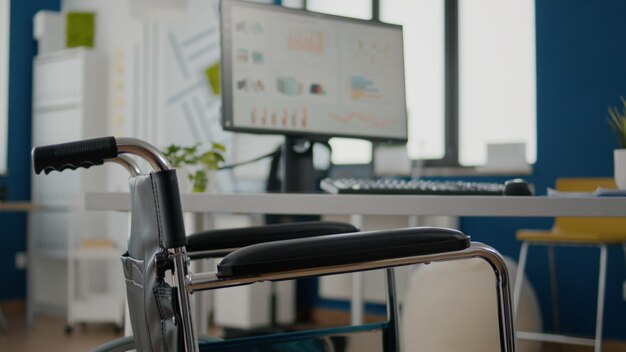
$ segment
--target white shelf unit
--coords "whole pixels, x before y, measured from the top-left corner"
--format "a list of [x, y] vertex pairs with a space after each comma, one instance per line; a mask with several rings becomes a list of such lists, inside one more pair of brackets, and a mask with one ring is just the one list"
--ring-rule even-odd
[[[83, 249], [80, 245], [83, 239], [107, 238], [107, 214], [86, 212], [82, 203], [85, 192], [106, 190], [106, 174], [103, 170], [81, 169], [69, 172], [53, 172], [45, 176], [34, 176], [32, 183], [33, 200], [44, 205], [43, 210], [31, 214], [29, 247], [32, 252], [29, 273], [29, 292], [33, 315], [36, 311], [67, 315], [68, 327], [77, 322], [114, 322], [119, 328], [123, 323], [124, 292], [121, 287], [121, 265], [118, 260], [122, 250], [118, 248]], [[107, 97], [106, 64], [103, 56], [89, 49], [76, 48], [37, 56], [34, 61], [32, 146], [53, 144], [105, 135], [108, 130], [106, 110]], [[103, 267], [112, 266], [110, 275], [103, 272]], [[95, 292], [90, 281], [97, 281]]]

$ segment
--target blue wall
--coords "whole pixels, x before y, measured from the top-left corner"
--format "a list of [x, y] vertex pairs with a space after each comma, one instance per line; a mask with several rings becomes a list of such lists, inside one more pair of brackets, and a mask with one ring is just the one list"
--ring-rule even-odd
[[[36, 43], [33, 39], [33, 17], [36, 12], [43, 9], [60, 10], [60, 0], [12, 0], [11, 5], [10, 45], [9, 92], [8, 173], [0, 179], [0, 183], [7, 186], [10, 200], [30, 200], [30, 178], [31, 118], [32, 66], [33, 57], [36, 53]], [[2, 228], [2, 244], [0, 248], [0, 276], [5, 284], [0, 285], [0, 300], [24, 298], [25, 294], [25, 271], [14, 269], [15, 254], [26, 249], [26, 215], [14, 213], [0, 213], [0, 228]]]

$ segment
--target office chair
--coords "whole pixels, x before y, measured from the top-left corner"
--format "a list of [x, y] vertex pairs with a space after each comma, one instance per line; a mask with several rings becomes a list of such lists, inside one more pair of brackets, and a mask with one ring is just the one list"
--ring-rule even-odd
[[[595, 335], [593, 339], [581, 338], [557, 334], [518, 332], [517, 337], [522, 339], [580, 345], [593, 346], [596, 352], [601, 350], [603, 320], [604, 301], [606, 281], [607, 245], [626, 243], [626, 218], [564, 217], [556, 217], [553, 226], [550, 230], [521, 230], [517, 232], [517, 239], [522, 241], [519, 258], [518, 272], [514, 286], [514, 312], [517, 312], [517, 308], [522, 285], [522, 281], [528, 254], [528, 246], [533, 245], [541, 245], [548, 246], [549, 264], [553, 311], [555, 326], [559, 327], [555, 260], [554, 259], [553, 246], [591, 246], [600, 248], [599, 266], [598, 294], [596, 306], [596, 322]], [[556, 190], [566, 192], [593, 192], [599, 187], [612, 189], [616, 188], [613, 178], [561, 178], [556, 181]]]
[[[137, 139], [106, 137], [95, 139], [34, 148], [33, 155], [35, 173], [97, 165], [123, 154], [133, 154], [144, 158], [155, 171], [145, 175], [137, 175], [130, 178], [132, 211], [131, 233], [127, 251], [122, 258], [133, 337], [120, 339], [102, 347], [97, 351], [120, 351], [135, 348], [141, 351], [231, 351], [330, 350], [344, 346], [355, 338], [374, 335], [378, 337], [378, 343], [370, 344], [370, 350], [399, 351], [398, 306], [396, 301], [393, 268], [397, 266], [472, 258], [481, 258], [489, 264], [496, 278], [496, 293], [501, 351], [516, 351], [507, 267], [498, 252], [484, 244], [473, 242], [463, 233], [450, 229], [425, 227], [313, 236], [290, 239], [250, 244], [248, 236], [241, 236], [241, 242], [227, 244], [219, 250], [230, 252], [221, 261], [216, 272], [191, 273], [189, 269], [188, 239], [185, 234], [180, 198], [175, 171], [161, 152], [151, 145]], [[244, 285], [262, 281], [275, 281], [306, 277], [345, 273], [386, 268], [388, 293], [386, 322], [356, 326], [289, 333], [222, 341], [215, 339], [198, 338], [192, 321], [189, 295], [199, 291]], [[216, 236], [218, 243], [229, 239]], [[209, 252], [214, 245], [208, 245]]]

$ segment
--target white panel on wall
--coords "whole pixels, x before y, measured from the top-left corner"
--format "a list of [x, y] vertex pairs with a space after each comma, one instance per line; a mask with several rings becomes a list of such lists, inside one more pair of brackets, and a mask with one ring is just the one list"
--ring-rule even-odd
[[225, 143], [232, 137], [221, 131], [220, 120], [221, 99], [213, 90], [206, 71], [219, 64], [220, 56], [219, 20], [217, 2], [213, 1], [190, 1], [190, 15], [182, 19], [163, 22], [159, 28], [154, 28], [154, 45], [159, 45], [163, 53], [161, 62], [153, 62], [159, 75], [162, 94], [154, 103], [163, 107], [163, 114], [160, 115], [158, 141], [160, 145], [175, 143], [188, 145], [196, 143], [218, 142]]
[[[143, 95], [150, 94], [145, 109], [150, 110], [150, 121], [158, 121], [151, 132], [155, 142], [161, 149], [172, 143], [187, 146], [200, 143], [205, 146], [213, 142], [224, 144], [227, 150], [225, 157], [227, 165], [249, 160], [272, 151], [284, 140], [282, 136], [253, 135], [227, 132], [221, 128], [221, 97], [213, 88], [217, 82], [211, 80], [207, 70], [217, 69], [221, 58], [218, 1], [189, 0], [189, 15], [183, 18], [167, 20], [144, 28], [149, 34], [145, 35], [144, 51], [152, 52], [156, 50], [161, 54], [155, 57], [143, 55], [140, 61], [142, 66], [151, 67], [152, 78], [143, 77], [138, 84], [149, 89], [147, 94], [143, 88]], [[216, 191], [261, 191], [269, 169], [269, 161], [265, 160], [252, 165], [218, 173]], [[141, 130], [145, 131], [148, 124], [145, 118]], [[156, 88], [156, 92], [148, 92]]]
[[129, 0], [130, 6], [130, 13], [132, 17], [147, 19], [164, 19], [178, 16], [182, 16], [186, 14], [188, 9], [188, 0]]
[[[187, 145], [217, 141], [227, 146], [226, 163], [248, 160], [271, 151], [282, 141], [282, 137], [257, 135], [241, 137], [237, 134], [224, 132], [220, 122], [221, 98], [213, 92], [205, 70], [220, 61], [218, 0], [188, 0], [186, 14], [178, 16], [136, 18], [130, 15], [130, 1], [63, 0], [63, 11], [96, 11], [96, 49], [107, 54], [109, 88], [108, 118], [111, 134], [118, 136], [129, 136], [144, 139], [162, 148], [172, 143]], [[250, 190], [262, 190], [269, 166], [269, 162], [264, 162], [231, 172], [219, 172], [217, 191]], [[124, 170], [112, 166], [107, 175], [110, 191], [123, 191], [127, 189], [126, 175]]]

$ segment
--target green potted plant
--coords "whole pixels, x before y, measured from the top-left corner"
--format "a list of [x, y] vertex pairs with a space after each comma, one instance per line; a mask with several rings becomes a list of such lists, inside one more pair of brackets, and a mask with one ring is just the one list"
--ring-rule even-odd
[[181, 191], [186, 191], [190, 188], [192, 192], [205, 192], [212, 181], [213, 174], [224, 161], [223, 155], [225, 151], [225, 147], [221, 144], [217, 143], [212, 143], [209, 149], [204, 151], [200, 149], [200, 143], [189, 147], [181, 146], [174, 144], [168, 146], [165, 150], [165, 154], [173, 167], [180, 170], [179, 179], [184, 180], [182, 173], [186, 173], [186, 179], [190, 182], [190, 187], [181, 187]]
[[617, 138], [618, 148], [614, 150], [614, 175], [617, 186], [621, 189], [626, 189], [626, 99], [621, 96], [622, 107], [621, 112], [619, 108], [613, 107], [609, 107], [608, 110], [610, 117], [607, 119]]

